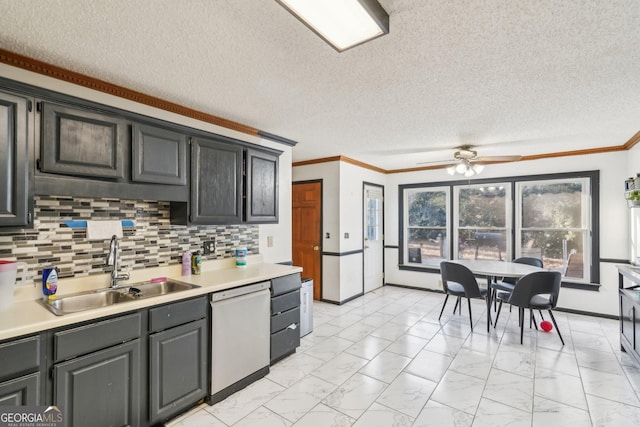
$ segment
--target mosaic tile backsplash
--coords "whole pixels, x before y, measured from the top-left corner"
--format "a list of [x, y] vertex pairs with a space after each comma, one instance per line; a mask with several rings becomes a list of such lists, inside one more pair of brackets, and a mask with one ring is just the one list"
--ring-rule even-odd
[[132, 220], [135, 227], [124, 227], [120, 246], [120, 271], [177, 264], [181, 264], [181, 255], [185, 250], [198, 251], [202, 254], [203, 241], [216, 239], [216, 252], [208, 255], [202, 255], [203, 259], [219, 259], [233, 257], [233, 250], [241, 246], [246, 247], [249, 254], [259, 254], [259, 227], [255, 225], [205, 226], [183, 226], [170, 224], [169, 202], [128, 200], [102, 198], [98, 199], [46, 196], [39, 196], [34, 199], [35, 228], [11, 232], [0, 232], [0, 258], [15, 258], [28, 264], [27, 282], [40, 281], [42, 269], [49, 266], [60, 267], [59, 277], [76, 277], [109, 272], [110, 268], [105, 265], [110, 240], [88, 241], [85, 229], [69, 228], [64, 225], [65, 220]]

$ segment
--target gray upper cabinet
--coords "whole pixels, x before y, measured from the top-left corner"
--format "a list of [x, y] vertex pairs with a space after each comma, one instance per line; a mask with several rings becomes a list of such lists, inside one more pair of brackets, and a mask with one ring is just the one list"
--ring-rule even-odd
[[28, 159], [29, 142], [28, 122], [30, 101], [25, 98], [6, 93], [0, 91], [0, 227], [16, 227], [29, 225], [31, 217], [30, 210]]
[[117, 117], [41, 101], [40, 108], [42, 116], [41, 137], [40, 169], [44, 172], [66, 175], [73, 175], [115, 180], [124, 178], [123, 146], [128, 140], [128, 123], [124, 120]]
[[274, 154], [248, 148], [246, 158], [246, 222], [253, 223], [266, 223], [278, 221], [278, 156]]
[[132, 143], [132, 180], [136, 182], [143, 182], [157, 184], [179, 185], [183, 186], [187, 184], [187, 136], [182, 134], [158, 127], [142, 124], [134, 123], [132, 127], [133, 138]]
[[191, 146], [191, 207], [190, 222], [194, 224], [238, 224], [242, 222], [242, 170], [243, 146], [204, 138], [193, 138]]

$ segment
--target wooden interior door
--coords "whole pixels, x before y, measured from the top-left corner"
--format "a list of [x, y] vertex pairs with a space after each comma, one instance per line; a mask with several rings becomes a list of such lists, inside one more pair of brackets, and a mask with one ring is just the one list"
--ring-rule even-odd
[[321, 290], [322, 288], [321, 247], [322, 229], [321, 225], [322, 213], [322, 181], [293, 183], [292, 188], [292, 250], [293, 264], [303, 268], [302, 277], [313, 279], [314, 283], [313, 290], [314, 300], [320, 300], [322, 296]]

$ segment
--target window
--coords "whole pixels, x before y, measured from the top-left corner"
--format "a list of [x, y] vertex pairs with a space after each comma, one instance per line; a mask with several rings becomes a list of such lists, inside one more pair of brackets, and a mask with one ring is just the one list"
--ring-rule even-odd
[[578, 179], [526, 182], [520, 182], [516, 184], [518, 215], [518, 226], [516, 230], [516, 240], [519, 244], [517, 256], [531, 256], [542, 259], [545, 267], [562, 271], [565, 278], [581, 281], [590, 281], [590, 232], [589, 179]]
[[525, 256], [542, 259], [545, 267], [561, 271], [565, 281], [587, 284], [599, 282], [598, 212], [599, 171], [561, 174], [513, 177], [507, 178], [444, 183], [400, 185], [399, 190], [401, 215], [400, 234], [400, 269], [436, 267], [442, 259], [467, 259], [508, 260]]
[[455, 200], [455, 207], [454, 214], [456, 226], [454, 232], [458, 243], [454, 249], [455, 259], [507, 260], [511, 258], [510, 242], [511, 220], [510, 210], [511, 204], [510, 183], [498, 183], [487, 185], [472, 185], [454, 188]]
[[421, 188], [419, 189], [410, 189], [406, 191], [407, 205], [405, 212], [406, 217], [404, 222], [407, 226], [407, 241], [405, 258], [411, 263], [438, 265], [441, 260], [449, 259], [448, 230], [448, 224], [449, 188]]

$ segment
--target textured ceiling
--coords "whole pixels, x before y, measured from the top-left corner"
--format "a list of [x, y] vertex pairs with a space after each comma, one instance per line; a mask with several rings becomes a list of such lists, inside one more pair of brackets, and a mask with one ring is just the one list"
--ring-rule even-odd
[[387, 169], [415, 167], [417, 162], [450, 159], [454, 147], [464, 144], [478, 145], [480, 155], [534, 154], [623, 144], [640, 129], [640, 0], [505, 1], [483, 0], [379, 0], [390, 16], [390, 34], [339, 54], [272, 0], [0, 0], [0, 44], [2, 48], [298, 141], [293, 153], [295, 161], [338, 155], [343, 155]]

